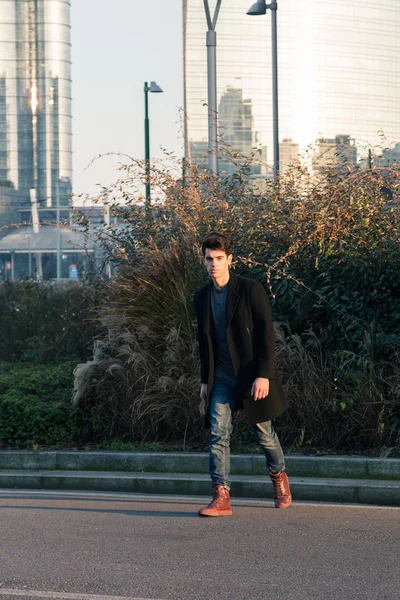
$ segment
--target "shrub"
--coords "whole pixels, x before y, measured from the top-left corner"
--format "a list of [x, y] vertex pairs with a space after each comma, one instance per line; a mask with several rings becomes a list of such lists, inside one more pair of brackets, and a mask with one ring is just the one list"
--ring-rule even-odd
[[97, 435], [97, 417], [94, 411], [84, 407], [70, 407], [73, 380], [72, 376], [73, 362], [55, 366], [0, 363], [0, 446], [19, 448], [37, 446], [65, 446], [91, 440]]
[[[183, 249], [195, 246], [208, 231], [217, 229], [230, 234], [234, 241], [237, 271], [260, 280], [269, 290], [275, 320], [288, 322], [293, 333], [302, 333], [311, 328], [323, 336], [332, 351], [348, 349], [362, 355], [365, 350], [364, 340], [372, 322], [380, 338], [400, 332], [400, 314], [397, 307], [400, 296], [400, 209], [399, 204], [400, 166], [356, 171], [352, 165], [334, 165], [317, 177], [311, 177], [301, 168], [292, 168], [282, 175], [277, 188], [269, 184], [261, 193], [252, 187], [247, 163], [238, 161], [238, 171], [231, 177], [214, 176], [195, 167], [187, 171], [185, 182], [177, 181], [172, 170], [154, 169], [152, 187], [158, 200], [152, 204], [150, 215], [144, 208], [142, 200], [132, 187], [132, 180], [140, 175], [134, 165], [125, 165], [126, 177], [104, 192], [102, 199], [111, 203], [114, 196], [122, 193], [126, 202], [124, 209], [116, 208], [126, 226], [108, 229], [106, 249], [118, 268], [129, 260], [139, 265], [152, 243], [162, 252], [174, 239]], [[193, 265], [193, 278], [202, 281], [199, 263]], [[384, 353], [383, 343], [374, 348]]]
[[399, 444], [399, 378], [400, 314], [397, 307], [400, 294], [400, 247], [399, 166], [358, 171], [351, 165], [334, 165], [314, 178], [301, 168], [294, 167], [280, 177], [279, 187], [268, 184], [261, 193], [252, 187], [247, 163], [239, 157], [236, 161], [237, 171], [232, 177], [214, 176], [197, 168], [187, 169], [185, 181], [177, 180], [173, 170], [162, 168], [152, 170], [153, 205], [146, 211], [134, 187], [141, 165], [125, 165], [125, 174], [112, 189], [104, 190], [102, 198], [112, 203], [115, 195], [123, 196], [127, 206], [114, 209], [121, 215], [126, 227], [108, 228], [104, 248], [117, 268], [116, 276], [105, 288], [106, 306], [101, 308], [99, 319], [107, 331], [103, 341], [109, 352], [105, 358], [80, 367], [77, 372], [85, 400], [109, 420], [109, 432], [136, 438], [195, 440], [202, 425], [197, 414], [198, 376], [192, 294], [205, 281], [197, 243], [208, 231], [216, 229], [232, 235], [235, 245], [235, 270], [263, 282], [270, 296], [275, 321], [287, 324], [278, 331], [277, 354], [291, 408], [279, 422], [287, 446], [319, 445], [340, 448], [363, 448]]
[[194, 265], [198, 264], [197, 247], [187, 248], [184, 254], [176, 244], [164, 253], [154, 246], [143, 256], [143, 266], [138, 269], [128, 263], [120, 269], [118, 284], [110, 283], [108, 291], [110, 303], [102, 309], [102, 325], [108, 328], [108, 336], [103, 341], [103, 356], [98, 360], [77, 367], [76, 374], [76, 392], [80, 395], [80, 386], [84, 386], [86, 402], [96, 406], [104, 423], [108, 423], [109, 437], [128, 435], [132, 441], [143, 441], [148, 436], [166, 441], [188, 436], [201, 436], [197, 407], [199, 373], [195, 325], [192, 306], [192, 296], [196, 282]]
[[96, 333], [96, 323], [92, 317], [92, 308], [96, 305], [97, 299], [92, 287], [78, 283], [51, 284], [32, 281], [22, 281], [18, 282], [8, 282], [0, 285], [0, 361], [23, 361], [40, 364], [69, 360], [80, 360], [88, 358], [92, 339]]

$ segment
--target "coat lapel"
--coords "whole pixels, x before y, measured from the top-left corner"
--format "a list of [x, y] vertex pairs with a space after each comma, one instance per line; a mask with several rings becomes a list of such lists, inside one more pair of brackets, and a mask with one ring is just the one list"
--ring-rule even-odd
[[239, 289], [239, 282], [237, 277], [234, 273], [230, 273], [230, 277], [228, 285], [227, 308], [227, 328], [230, 324], [238, 304], [240, 296]]
[[203, 317], [204, 329], [206, 332], [210, 332], [211, 324], [211, 291], [212, 281], [205, 287], [205, 295], [203, 305]]

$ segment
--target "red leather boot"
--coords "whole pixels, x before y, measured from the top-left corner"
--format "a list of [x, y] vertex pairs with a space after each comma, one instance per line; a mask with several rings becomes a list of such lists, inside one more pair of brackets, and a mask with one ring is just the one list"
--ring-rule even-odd
[[292, 499], [290, 490], [288, 477], [285, 471], [282, 471], [276, 474], [270, 473], [270, 475], [273, 485], [274, 489], [275, 503], [275, 507], [280, 509], [289, 507], [291, 503]]
[[222, 486], [220, 485], [215, 485], [214, 488], [213, 498], [208, 506], [198, 511], [198, 515], [204, 517], [215, 517], [228, 516], [232, 515], [232, 512], [230, 502], [230, 491]]

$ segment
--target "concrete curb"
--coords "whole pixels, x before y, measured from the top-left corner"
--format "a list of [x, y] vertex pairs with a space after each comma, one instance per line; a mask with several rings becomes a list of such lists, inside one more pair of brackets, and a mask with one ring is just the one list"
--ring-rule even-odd
[[[0, 488], [52, 490], [89, 491], [173, 495], [210, 495], [207, 453], [159, 453], [55, 451], [51, 452], [19, 451], [0, 451]], [[400, 460], [368, 458], [364, 457], [320, 456], [315, 457], [292, 455], [285, 457], [294, 500], [372, 504], [388, 506], [400, 506]], [[266, 474], [265, 457], [259, 455], [232, 455], [231, 460], [232, 496], [240, 498], [272, 498], [272, 486]]]
[[[208, 469], [208, 457], [206, 453], [166, 453], [82, 451], [0, 451], [0, 470], [14, 469], [100, 471], [118, 471], [172, 473], [191, 473], [206, 474]], [[289, 455], [285, 457], [288, 473], [293, 476], [332, 478], [343, 478], [400, 480], [400, 459], [385, 459], [362, 457], [334, 456], [311, 456]], [[265, 458], [260, 454], [254, 455], [231, 455], [231, 471], [233, 475], [265, 475]]]
[[[96, 491], [111, 492], [201, 496], [210, 495], [210, 483], [208, 475], [176, 473], [172, 474], [133, 472], [112, 472], [25, 470], [0, 470], [0, 488], [34, 490]], [[372, 504], [386, 506], [400, 506], [400, 481], [388, 481], [353, 479], [334, 479], [290, 477], [293, 500]], [[233, 498], [254, 498], [273, 499], [272, 485], [265, 476], [241, 475], [231, 477]]]

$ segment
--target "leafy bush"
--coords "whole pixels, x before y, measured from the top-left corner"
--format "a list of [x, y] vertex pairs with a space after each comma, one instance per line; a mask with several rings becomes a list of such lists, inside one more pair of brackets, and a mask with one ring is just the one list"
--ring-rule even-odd
[[205, 281], [199, 253], [199, 240], [212, 229], [229, 233], [235, 242], [235, 271], [262, 281], [271, 296], [274, 319], [288, 324], [277, 328], [277, 357], [291, 408], [279, 421], [280, 433], [287, 447], [316, 446], [359, 449], [399, 444], [400, 400], [399, 372], [400, 316], [397, 305], [400, 294], [400, 211], [398, 201], [400, 167], [357, 171], [350, 165], [337, 164], [313, 178], [300, 168], [293, 168], [283, 175], [277, 187], [268, 184], [261, 194], [251, 186], [247, 162], [238, 160], [236, 173], [230, 177], [214, 176], [195, 168], [187, 172], [185, 181], [175, 181], [172, 171], [161, 168], [153, 171], [153, 194], [160, 199], [146, 212], [131, 183], [139, 174], [134, 164], [125, 167], [127, 177], [118, 181], [114, 189], [104, 190], [103, 198], [111, 202], [115, 192], [123, 193], [126, 203], [122, 215], [127, 227], [110, 228], [106, 248], [119, 271], [106, 288], [107, 304], [99, 316], [108, 332], [104, 340], [108, 355], [102, 361], [78, 368], [83, 396], [110, 417], [110, 432], [135, 440], [146, 439], [159, 440], [183, 438], [185, 444], [201, 439], [201, 420], [197, 414], [198, 370], [192, 295]]
[[71, 398], [72, 386], [73, 383], [72, 374], [75, 362], [67, 362], [59, 365], [35, 365], [24, 363], [0, 363], [0, 395], [15, 393], [22, 397], [27, 396], [38, 396], [42, 401], [50, 403], [63, 402], [67, 404]]
[[39, 364], [70, 360], [82, 360], [89, 356], [91, 341], [96, 332], [96, 324], [92, 318], [92, 309], [96, 305], [97, 299], [92, 287], [78, 283], [60, 284], [51, 285], [34, 281], [22, 281], [0, 284], [0, 361], [25, 361]]
[[16, 364], [12, 363], [0, 363], [0, 446], [16, 448], [44, 446], [67, 446], [84, 440], [89, 441], [96, 435], [97, 418], [95, 412], [85, 407], [72, 408], [70, 402], [73, 380], [72, 375], [73, 363], [67, 363], [57, 366]]
[[[261, 281], [269, 289], [275, 320], [289, 322], [292, 333], [303, 333], [310, 328], [324, 337], [330, 350], [350, 350], [365, 356], [365, 336], [373, 326], [381, 342], [374, 349], [385, 356], [385, 338], [394, 334], [399, 342], [400, 314], [397, 307], [400, 296], [400, 209], [399, 205], [400, 165], [358, 171], [351, 165], [336, 164], [316, 177], [310, 177], [306, 171], [293, 167], [283, 174], [277, 187], [270, 184], [260, 193], [251, 184], [247, 162], [237, 159], [237, 172], [231, 177], [214, 176], [197, 168], [187, 169], [185, 182], [177, 181], [171, 169], [154, 169], [152, 187], [158, 200], [152, 204], [150, 218], [132, 184], [140, 174], [136, 165], [125, 165], [126, 175], [108, 190], [104, 190], [102, 199], [112, 204], [113, 198], [122, 193], [127, 206], [112, 209], [119, 213], [126, 226], [108, 229], [108, 239], [102, 238], [110, 257], [118, 267], [131, 260], [137, 267], [145, 257], [152, 243], [162, 252], [174, 239], [183, 250], [197, 244], [206, 233], [216, 229], [230, 234], [234, 241], [237, 271]], [[201, 266], [198, 262], [193, 264], [192, 278], [202, 281]]]
[[400, 356], [398, 352], [392, 352], [390, 363], [382, 361], [377, 363], [362, 359], [351, 351], [338, 352], [332, 355], [326, 352], [322, 339], [310, 331], [303, 335], [293, 334], [277, 327], [277, 356], [279, 368], [283, 378], [290, 408], [279, 420], [282, 437], [287, 446], [297, 448], [310, 446], [337, 449], [343, 448], [357, 450], [398, 446], [400, 442], [399, 418], [400, 414]]
[[[357, 450], [400, 446], [400, 313], [397, 308], [400, 294], [400, 214], [399, 197], [400, 167], [356, 171], [351, 165], [335, 165], [313, 178], [300, 168], [293, 168], [281, 176], [279, 187], [269, 184], [261, 193], [252, 187], [246, 162], [238, 159], [236, 172], [232, 177], [213, 176], [196, 168], [187, 169], [185, 181], [177, 180], [175, 171], [162, 168], [152, 170], [153, 205], [146, 211], [135, 187], [141, 166], [126, 165], [124, 177], [112, 188], [104, 191], [102, 199], [112, 204], [114, 197], [124, 197], [125, 207], [113, 207], [124, 222], [101, 231], [103, 247], [116, 272], [114, 279], [87, 281], [87, 287], [77, 287], [61, 319], [57, 318], [57, 300], [51, 296], [54, 292], [29, 283], [18, 292], [4, 286], [0, 291], [1, 355], [13, 360], [24, 358], [52, 361], [74, 356], [87, 360], [87, 341], [99, 332], [94, 359], [80, 364], [75, 371], [75, 399], [91, 423], [82, 439], [100, 431], [106, 440], [118, 438], [125, 443], [173, 441], [190, 448], [206, 441], [198, 411], [199, 371], [195, 323], [192, 301], [194, 291], [204, 283], [205, 275], [199, 251], [199, 241], [208, 231], [216, 229], [232, 235], [235, 245], [234, 270], [261, 281], [269, 293], [277, 329], [277, 360], [291, 408], [276, 423], [286, 448], [298, 449], [311, 446]], [[240, 447], [247, 439], [242, 415], [238, 420], [235, 442]], [[33, 403], [31, 383], [21, 393]], [[87, 318], [96, 306], [96, 326]]]

